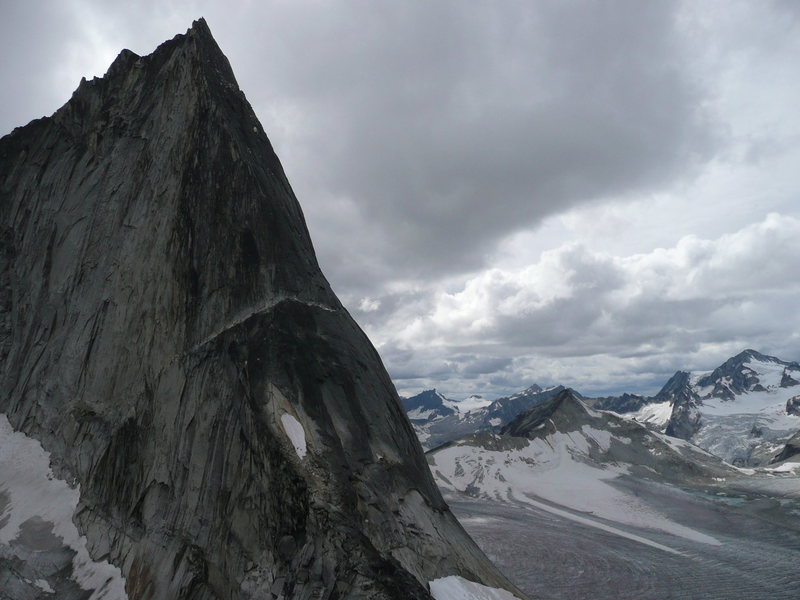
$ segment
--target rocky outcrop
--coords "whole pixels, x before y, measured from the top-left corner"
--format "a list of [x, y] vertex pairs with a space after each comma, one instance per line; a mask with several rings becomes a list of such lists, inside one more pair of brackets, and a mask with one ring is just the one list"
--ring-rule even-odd
[[667, 435], [687, 440], [689, 440], [702, 428], [702, 415], [696, 402], [692, 400], [678, 400], [673, 404], [670, 418], [665, 431]]
[[800, 395], [791, 397], [787, 400], [786, 407], [786, 413], [790, 415], [800, 416]]
[[83, 80], [71, 100], [51, 117], [35, 121], [0, 140], [0, 409], [14, 426], [43, 442], [59, 475], [80, 484], [81, 502], [75, 517], [95, 556], [107, 557], [122, 569], [130, 599], [327, 598], [429, 598], [426, 581], [449, 574], [513, 589], [467, 537], [442, 500], [391, 383], [374, 348], [339, 303], [319, 269], [299, 205], [275, 153], [203, 20], [144, 58], [123, 50], [102, 79]]
[[772, 463], [776, 463], [791, 459], [796, 459], [800, 458], [800, 432], [799, 432], [789, 439], [781, 451], [772, 461]]
[[686, 371], [677, 371], [667, 382], [655, 396], [655, 401], [660, 402], [669, 401], [674, 403], [679, 402], [695, 401], [700, 398], [692, 388], [690, 381], [690, 373]]
[[799, 375], [796, 370], [792, 370], [785, 368], [782, 374], [780, 385], [780, 387], [784, 388], [793, 387], [800, 384], [800, 382], [790, 373], [794, 372], [795, 375]]
[[619, 396], [615, 396], [585, 399], [587, 405], [600, 410], [608, 410], [620, 413], [625, 413], [637, 411], [646, 405], [656, 401], [654, 398], [636, 394], [624, 393]]
[[671, 436], [689, 440], [702, 427], [701, 414], [698, 407], [702, 402], [692, 386], [690, 380], [690, 373], [685, 371], [678, 371], [672, 376], [655, 397], [659, 402], [670, 401], [672, 405], [672, 412], [665, 433]]

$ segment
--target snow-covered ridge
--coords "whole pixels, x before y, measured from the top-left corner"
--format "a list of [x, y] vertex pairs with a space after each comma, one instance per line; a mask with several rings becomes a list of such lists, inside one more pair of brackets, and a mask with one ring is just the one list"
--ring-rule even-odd
[[695, 398], [674, 403], [667, 432], [677, 433], [730, 462], [741, 465], [764, 465], [772, 460], [787, 439], [800, 429], [800, 417], [791, 410], [787, 403], [800, 392], [800, 365], [747, 349], [710, 372], [693, 374], [688, 379], [686, 397]]
[[462, 400], [451, 400], [444, 398], [442, 403], [446, 406], [457, 412], [464, 414], [486, 407], [492, 404], [492, 401], [484, 398], [478, 395], [472, 395]]
[[658, 428], [665, 428], [668, 423], [672, 413], [672, 403], [668, 401], [649, 404], [647, 404], [634, 413], [620, 414], [626, 418], [630, 418], [642, 423], [650, 424]]

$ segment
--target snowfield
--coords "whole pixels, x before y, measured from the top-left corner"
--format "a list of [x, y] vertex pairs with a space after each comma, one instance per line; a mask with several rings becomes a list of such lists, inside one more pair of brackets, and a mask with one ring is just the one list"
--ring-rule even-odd
[[[631, 472], [626, 464], [598, 464], [589, 457], [591, 445], [606, 452], [612, 444], [612, 434], [584, 425], [579, 432], [550, 434], [546, 438], [529, 440], [522, 449], [497, 451], [466, 444], [454, 445], [429, 454], [429, 463], [439, 486], [443, 489], [491, 499], [499, 502], [526, 503], [548, 510], [548, 503], [579, 512], [580, 521], [630, 538], [629, 534], [587, 517], [597, 517], [606, 521], [659, 531], [707, 544], [719, 544], [716, 539], [670, 520], [634, 496], [613, 486], [614, 480]], [[616, 440], [621, 444], [631, 444], [630, 439]], [[638, 542], [646, 543], [640, 536], [635, 536]]]

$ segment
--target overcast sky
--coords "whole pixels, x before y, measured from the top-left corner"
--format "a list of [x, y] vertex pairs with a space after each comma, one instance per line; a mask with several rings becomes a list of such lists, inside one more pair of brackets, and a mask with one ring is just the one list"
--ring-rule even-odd
[[68, 99], [81, 77], [101, 76], [122, 47], [144, 55], [204, 15], [272, 141], [301, 202], [323, 269], [339, 296], [376, 345], [401, 394], [433, 387], [456, 399], [476, 392], [492, 398], [538, 383], [571, 385], [583, 393], [655, 392], [675, 369], [709, 369], [748, 346], [793, 361], [800, 355], [800, 2], [718, 2], [525, 0], [518, 2], [405, 1], [147, 2], [0, 0], [0, 134], [52, 112]]

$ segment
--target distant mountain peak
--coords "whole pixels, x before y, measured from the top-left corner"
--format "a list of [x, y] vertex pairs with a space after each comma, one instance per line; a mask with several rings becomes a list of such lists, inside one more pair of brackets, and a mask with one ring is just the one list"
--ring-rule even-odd
[[[706, 388], [705, 392], [698, 391], [701, 397], [713, 397], [728, 400], [734, 399], [736, 395], [752, 391], [763, 391], [772, 386], [787, 387], [794, 384], [790, 372], [795, 371], [800, 372], [800, 363], [785, 361], [773, 356], [766, 355], [752, 349], [747, 349], [730, 358], [711, 372], [698, 378], [696, 384], [697, 389]], [[774, 371], [776, 366], [782, 368], [781, 376], [783, 381], [768, 382], [763, 378]]]
[[413, 421], [426, 421], [438, 419], [454, 413], [454, 409], [450, 406], [451, 402], [434, 388], [429, 390], [425, 390], [414, 396], [400, 399], [404, 409], [408, 413], [409, 417]]
[[533, 382], [533, 384], [526, 388], [521, 392], [516, 395], [521, 395], [540, 392], [544, 389], [539, 385]]
[[691, 401], [697, 399], [697, 395], [692, 388], [691, 383], [691, 373], [687, 371], [677, 371], [654, 397], [659, 401]]
[[507, 434], [512, 436], [523, 437], [530, 435], [533, 431], [551, 423], [555, 428], [560, 423], [570, 427], [577, 426], [588, 415], [590, 410], [581, 400], [576, 392], [571, 387], [562, 390], [552, 398], [539, 405], [522, 412], [501, 430], [501, 434]]

